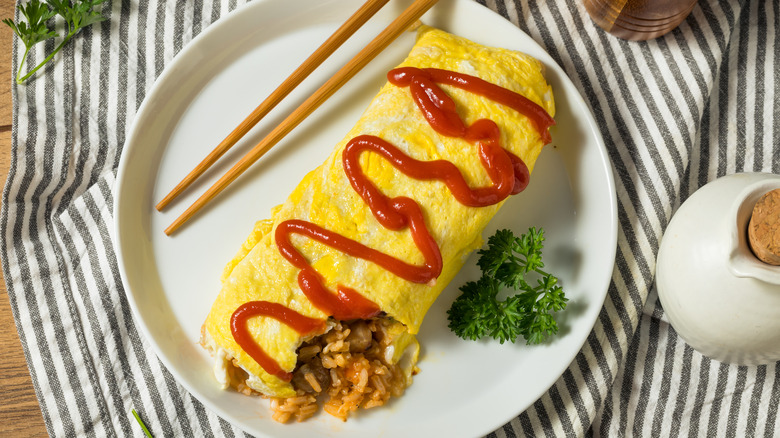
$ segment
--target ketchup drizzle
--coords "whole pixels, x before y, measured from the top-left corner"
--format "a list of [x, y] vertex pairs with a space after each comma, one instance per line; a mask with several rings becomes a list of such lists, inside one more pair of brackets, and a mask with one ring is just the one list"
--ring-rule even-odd
[[270, 374], [274, 375], [285, 381], [291, 381], [292, 373], [284, 371], [275, 360], [268, 355], [251, 337], [246, 326], [246, 320], [255, 316], [269, 316], [289, 326], [302, 335], [314, 332], [319, 332], [325, 330], [325, 321], [305, 316], [280, 304], [264, 301], [253, 301], [241, 305], [233, 314], [231, 318], [231, 331], [236, 342], [262, 367]]
[[[396, 86], [409, 88], [414, 101], [431, 127], [441, 135], [463, 139], [476, 144], [481, 161], [493, 185], [471, 189], [455, 164], [445, 160], [421, 161], [410, 157], [394, 145], [376, 136], [361, 135], [349, 141], [342, 154], [343, 167], [352, 187], [369, 207], [377, 221], [389, 230], [398, 231], [409, 227], [414, 241], [426, 261], [420, 266], [413, 265], [371, 248], [312, 223], [296, 219], [281, 222], [275, 229], [275, 242], [282, 256], [300, 271], [298, 275], [299, 287], [315, 307], [339, 320], [366, 319], [378, 315], [382, 309], [355, 290], [339, 285], [335, 294], [324, 286], [322, 277], [290, 241], [290, 234], [299, 234], [327, 245], [346, 254], [372, 262], [400, 277], [415, 283], [434, 285], [444, 266], [438, 245], [429, 233], [419, 204], [405, 196], [390, 198], [379, 191], [363, 172], [359, 163], [360, 154], [367, 151], [377, 153], [406, 175], [414, 179], [443, 181], [458, 202], [471, 207], [481, 207], [495, 204], [523, 190], [529, 182], [530, 174], [523, 160], [502, 147], [500, 143], [500, 128], [490, 119], [480, 119], [467, 127], [457, 112], [455, 102], [436, 84], [446, 84], [477, 94], [514, 109], [529, 118], [545, 145], [551, 141], [548, 128], [556, 123], [543, 108], [519, 94], [476, 77], [441, 69], [404, 67], [391, 70], [386, 77]], [[246, 326], [246, 320], [255, 316], [272, 317], [291, 327], [303, 336], [325, 331], [325, 321], [304, 316], [280, 304], [263, 301], [253, 301], [240, 306], [231, 316], [231, 331], [236, 342], [267, 372], [285, 381], [291, 381], [292, 374], [283, 370], [252, 338]]]

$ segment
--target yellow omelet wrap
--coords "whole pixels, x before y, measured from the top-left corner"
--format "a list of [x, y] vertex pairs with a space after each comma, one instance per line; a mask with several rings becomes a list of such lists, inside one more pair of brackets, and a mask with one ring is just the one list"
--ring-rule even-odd
[[[380, 91], [360, 119], [323, 164], [307, 174], [283, 204], [272, 210], [270, 219], [259, 222], [234, 259], [225, 268], [222, 288], [205, 322], [203, 344], [217, 356], [216, 371], [234, 364], [248, 373], [247, 386], [272, 397], [290, 397], [296, 394], [292, 384], [267, 372], [237, 344], [231, 332], [231, 315], [244, 303], [260, 300], [281, 304], [303, 315], [326, 320], [329, 315], [312, 305], [300, 289], [297, 276], [300, 271], [281, 255], [274, 240], [274, 228], [285, 220], [301, 218], [411, 264], [422, 265], [424, 260], [408, 229], [391, 231], [381, 225], [347, 179], [342, 162], [342, 152], [349, 140], [363, 134], [376, 136], [396, 146], [409, 156], [421, 161], [446, 160], [455, 164], [471, 188], [492, 185], [473, 143], [437, 133], [422, 115], [408, 88], [387, 83]], [[306, 237], [294, 234], [290, 239], [296, 248], [321, 275], [327, 288], [334, 291], [338, 284], [353, 289], [378, 305], [385, 316], [403, 324], [407, 335], [397, 337], [395, 361], [403, 349], [418, 347], [414, 338], [429, 307], [462, 266], [470, 253], [483, 243], [481, 232], [504, 202], [485, 207], [468, 207], [456, 200], [444, 182], [433, 180], [418, 180], [406, 176], [377, 153], [367, 152], [360, 156], [361, 170], [381, 192], [390, 197], [408, 196], [420, 205], [429, 232], [440, 248], [443, 266], [437, 281], [426, 284], [412, 283], [369, 261], [353, 257]], [[430, 27], [420, 26], [414, 48], [399, 67], [437, 68], [471, 75], [520, 94], [538, 105], [550, 115], [554, 115], [553, 93], [543, 76], [543, 64], [528, 55], [499, 48], [488, 48]], [[480, 119], [490, 119], [499, 126], [503, 147], [522, 159], [531, 172], [544, 143], [539, 132], [527, 117], [488, 98], [447, 85], [440, 86], [457, 105], [457, 112], [468, 126]], [[259, 316], [247, 320], [248, 331], [261, 348], [285, 370], [292, 372], [297, 363], [297, 350], [306, 338], [276, 319]]]

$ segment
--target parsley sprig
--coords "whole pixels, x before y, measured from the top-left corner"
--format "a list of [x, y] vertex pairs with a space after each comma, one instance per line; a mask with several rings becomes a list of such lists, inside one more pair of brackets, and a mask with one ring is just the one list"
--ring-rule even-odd
[[[520, 335], [530, 344], [539, 344], [549, 336], [557, 333], [558, 327], [552, 313], [565, 309], [567, 300], [557, 278], [543, 270], [542, 252], [544, 239], [544, 229], [530, 228], [528, 233], [517, 237], [509, 230], [500, 230], [488, 240], [488, 247], [478, 252], [480, 256], [478, 264], [483, 274], [479, 280], [466, 283], [460, 289], [462, 293], [455, 301], [448, 312], [449, 328], [461, 338], [476, 340], [488, 335], [503, 344], [506, 340], [514, 343]], [[497, 297], [505, 286], [521, 292], [500, 302]], [[529, 280], [529, 275], [536, 277], [536, 284]]]
[[[92, 9], [106, 0], [46, 0], [46, 4], [38, 0], [32, 0], [27, 3], [18, 5], [18, 9], [26, 20], [16, 23], [11, 19], [3, 19], [2, 21], [9, 26], [20, 39], [25, 46], [25, 50], [16, 75], [16, 83], [21, 84], [52, 59], [67, 42], [83, 28], [106, 19], [98, 12]], [[34, 68], [22, 77], [22, 71], [30, 49], [35, 45], [46, 40], [59, 37], [63, 38], [60, 44], [42, 61]], [[51, 21], [58, 15], [65, 21], [64, 35], [60, 35]]]

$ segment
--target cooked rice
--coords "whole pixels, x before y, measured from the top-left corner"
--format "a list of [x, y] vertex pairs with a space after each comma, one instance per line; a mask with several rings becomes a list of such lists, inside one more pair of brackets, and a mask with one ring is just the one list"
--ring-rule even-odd
[[312, 388], [313, 388], [314, 392], [318, 393], [322, 392], [322, 388], [320, 384], [312, 373], [305, 373], [305, 378]]
[[[304, 377], [314, 391], [324, 399], [323, 407], [324, 411], [345, 421], [351, 413], [361, 408], [366, 409], [383, 405], [393, 396], [401, 396], [406, 388], [406, 380], [399, 364], [388, 364], [385, 360], [385, 350], [393, 341], [388, 334], [388, 328], [392, 323], [385, 319], [373, 319], [368, 321], [356, 321], [336, 323], [335, 327], [326, 334], [311, 340], [301, 347], [299, 357], [299, 367], [318, 357], [323, 367], [329, 371], [330, 382], [328, 387], [318, 389], [310, 380], [318, 380], [308, 372]], [[371, 334], [370, 346], [364, 351], [350, 351], [350, 340], [347, 339], [357, 324], [366, 324]], [[308, 418], [318, 410], [317, 400], [312, 398], [310, 403], [299, 405], [299, 409], [292, 412], [298, 421]], [[281, 407], [288, 406], [288, 402], [281, 402], [272, 406], [276, 421], [289, 420], [293, 414], [287, 416], [282, 414]], [[312, 356], [310, 352], [318, 350], [314, 346], [319, 346], [320, 351]], [[298, 394], [294, 399], [304, 393], [299, 387]]]
[[[392, 397], [402, 395], [407, 385], [407, 380], [399, 364], [387, 364], [385, 357], [386, 349], [394, 342], [387, 330], [396, 322], [383, 318], [344, 322], [337, 322], [330, 331], [303, 344], [298, 351], [298, 362], [295, 373], [301, 374], [300, 380], [292, 379], [297, 395], [287, 398], [270, 398], [273, 420], [284, 423], [294, 419], [299, 422], [311, 417], [318, 411], [321, 403], [324, 411], [344, 421], [353, 412], [361, 408], [367, 409], [383, 405]], [[229, 383], [236, 391], [248, 395], [261, 395], [245, 384], [249, 376], [233, 359], [233, 366], [228, 368]], [[362, 352], [360, 348], [350, 348], [352, 342], [368, 345]], [[352, 341], [346, 338], [354, 331], [361, 333], [363, 337], [353, 335]], [[320, 379], [316, 376], [315, 369], [319, 369]], [[366, 327], [370, 332], [370, 341], [367, 334]]]
[[[399, 364], [389, 364], [385, 362], [385, 349], [393, 342], [387, 334], [388, 320], [370, 320], [368, 324], [373, 336], [372, 344], [364, 353], [349, 352], [349, 341], [341, 341], [349, 335], [349, 324], [340, 324], [325, 337], [329, 345], [327, 349], [337, 363], [337, 367], [331, 369], [332, 382], [327, 392], [329, 398], [324, 404], [324, 411], [345, 421], [350, 413], [360, 408], [367, 409], [383, 405], [393, 396], [401, 396], [406, 388], [406, 382]], [[323, 359], [323, 365], [327, 367], [330, 361]], [[346, 359], [342, 365], [340, 358]]]

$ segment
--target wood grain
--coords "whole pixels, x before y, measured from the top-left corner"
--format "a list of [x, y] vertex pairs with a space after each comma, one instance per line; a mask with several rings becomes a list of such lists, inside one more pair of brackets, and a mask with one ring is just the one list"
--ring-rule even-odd
[[[0, 436], [27, 438], [48, 436], [27, 366], [12, 314], [4, 278], [0, 275]], [[13, 79], [11, 69], [13, 32], [5, 25], [0, 23], [0, 100], [0, 180], [5, 184], [11, 157], [11, 148], [12, 102], [11, 87]], [[11, 0], [1, 0], [0, 5], [0, 18], [13, 17], [15, 3]]]
[[[12, 49], [13, 33], [11, 29], [4, 24], [0, 24], [0, 76], [3, 80], [0, 80], [0, 130], [9, 131], [12, 119], [11, 90], [12, 78], [11, 68], [12, 60]], [[0, 19], [11, 18], [14, 12], [14, 2], [11, 0], [0, 0]], [[2, 145], [10, 152], [10, 135], [7, 143], [4, 137]], [[3, 172], [7, 171], [8, 165], [8, 161], [4, 161]], [[5, 181], [5, 173], [2, 173], [3, 181]]]

